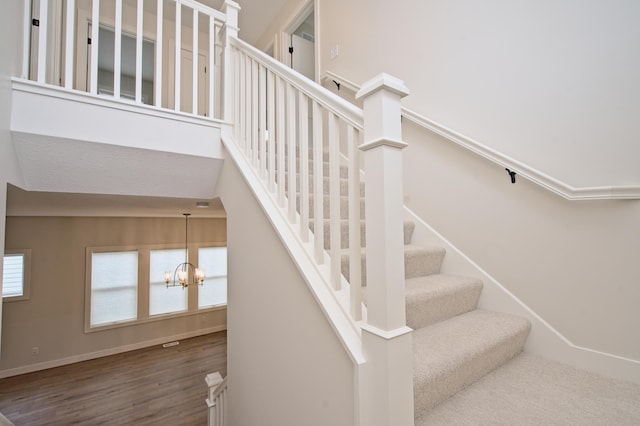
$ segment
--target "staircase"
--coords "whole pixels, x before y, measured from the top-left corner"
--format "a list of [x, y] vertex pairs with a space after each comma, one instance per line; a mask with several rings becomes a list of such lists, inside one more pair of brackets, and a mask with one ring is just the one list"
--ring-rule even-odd
[[[530, 329], [530, 321], [513, 315], [477, 309], [482, 290], [483, 284], [478, 278], [441, 274], [441, 266], [446, 254], [444, 248], [437, 246], [419, 246], [410, 244], [415, 224], [407, 220], [403, 224], [407, 325], [413, 329], [414, 407], [416, 418], [518, 355], [522, 350]], [[341, 220], [342, 274], [349, 279], [348, 224], [346, 220], [348, 209], [348, 192], [347, 167], [341, 166], [340, 181], [341, 195], [340, 202]], [[362, 270], [363, 298], [366, 305], [366, 253], [362, 250]], [[328, 185], [324, 185], [324, 217], [327, 224], [330, 217], [328, 198]], [[362, 248], [366, 246], [364, 212], [361, 216]], [[325, 234], [324, 243], [327, 250], [331, 247], [328, 223], [324, 228]], [[364, 183], [361, 187], [362, 204], [364, 204]], [[311, 198], [309, 211], [313, 213], [313, 198]], [[325, 160], [325, 170], [329, 166]]]

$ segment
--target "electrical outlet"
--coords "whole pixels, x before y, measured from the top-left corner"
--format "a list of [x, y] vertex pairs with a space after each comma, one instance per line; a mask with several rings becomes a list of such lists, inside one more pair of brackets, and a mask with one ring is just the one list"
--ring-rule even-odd
[[39, 355], [39, 347], [32, 347], [32, 356], [36, 356]]

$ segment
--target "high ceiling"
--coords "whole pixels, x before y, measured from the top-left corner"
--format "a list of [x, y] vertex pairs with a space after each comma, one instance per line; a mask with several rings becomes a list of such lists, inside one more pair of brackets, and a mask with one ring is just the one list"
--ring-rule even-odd
[[[239, 15], [240, 38], [251, 44], [255, 44], [265, 31], [267, 27], [276, 17], [283, 7], [287, 2], [287, 0], [236, 0], [241, 7]], [[198, 0], [198, 1], [211, 7], [220, 10], [224, 0]]]

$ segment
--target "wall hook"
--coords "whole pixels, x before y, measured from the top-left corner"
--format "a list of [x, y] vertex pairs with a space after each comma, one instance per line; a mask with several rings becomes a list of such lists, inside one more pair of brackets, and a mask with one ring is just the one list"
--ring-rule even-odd
[[509, 168], [505, 168], [505, 169], [508, 173], [511, 179], [511, 183], [514, 184], [516, 183], [516, 173], [515, 171], [511, 171]]
[[335, 84], [337, 87], [338, 92], [340, 89], [340, 83], [335, 80], [332, 80]]

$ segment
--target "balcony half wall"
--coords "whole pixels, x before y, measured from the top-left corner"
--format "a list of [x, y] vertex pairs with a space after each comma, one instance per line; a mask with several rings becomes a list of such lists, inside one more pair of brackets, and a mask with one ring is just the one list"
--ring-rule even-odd
[[33, 191], [195, 198], [212, 198], [223, 159], [220, 139], [221, 123], [216, 120], [115, 100], [106, 96], [97, 96], [17, 79], [12, 82], [11, 129], [19, 168], [26, 184], [26, 190]]

